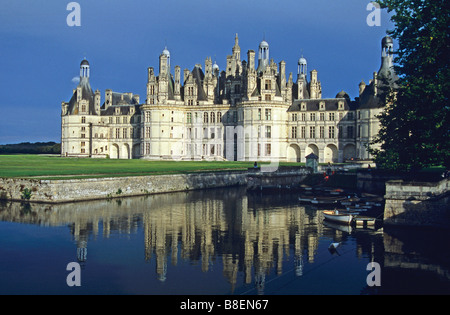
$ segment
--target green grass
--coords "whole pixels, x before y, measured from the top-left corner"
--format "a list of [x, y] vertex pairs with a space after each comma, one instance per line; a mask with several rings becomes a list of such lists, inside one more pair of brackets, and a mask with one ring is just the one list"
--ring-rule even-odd
[[[253, 162], [215, 161], [161, 161], [131, 160], [101, 159], [77, 158], [70, 158], [54, 156], [32, 155], [0, 155], [0, 177], [6, 177], [25, 178], [36, 177], [42, 179], [94, 178], [99, 177], [137, 176], [148, 175], [171, 174], [189, 173], [203, 171], [242, 170], [253, 167]], [[300, 165], [297, 163], [284, 163], [281, 165]]]

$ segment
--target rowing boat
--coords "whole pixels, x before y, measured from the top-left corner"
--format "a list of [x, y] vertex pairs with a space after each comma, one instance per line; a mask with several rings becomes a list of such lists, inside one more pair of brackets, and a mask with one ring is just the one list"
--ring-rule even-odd
[[325, 218], [326, 219], [340, 223], [345, 224], [350, 224], [352, 221], [354, 217], [354, 213], [341, 211], [335, 210], [325, 210], [322, 212]]

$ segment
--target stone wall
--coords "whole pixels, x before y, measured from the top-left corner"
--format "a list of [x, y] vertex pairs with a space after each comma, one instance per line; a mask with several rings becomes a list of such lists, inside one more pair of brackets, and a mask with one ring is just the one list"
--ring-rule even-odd
[[76, 179], [46, 180], [5, 178], [0, 178], [0, 199], [13, 200], [22, 200], [25, 189], [31, 190], [31, 197], [28, 201], [35, 202], [40, 202], [53, 203], [100, 199], [144, 195], [158, 193], [233, 186], [240, 185], [246, 185], [246, 181], [247, 171], [224, 171], [222, 172], [209, 172], [186, 174], [162, 175], [123, 177]]
[[385, 204], [384, 217], [384, 224], [391, 225], [399, 225], [445, 227], [450, 227], [450, 182], [447, 178], [438, 182], [407, 182], [400, 180], [394, 180], [386, 182]]

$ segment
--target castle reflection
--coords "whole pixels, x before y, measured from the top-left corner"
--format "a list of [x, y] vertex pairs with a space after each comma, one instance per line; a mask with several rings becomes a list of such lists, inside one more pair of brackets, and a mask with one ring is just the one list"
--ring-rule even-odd
[[[335, 242], [343, 242], [351, 235], [356, 238], [356, 255], [385, 264], [384, 253], [383, 233], [351, 233], [351, 229], [324, 224], [321, 212], [298, 204], [296, 195], [277, 195], [249, 194], [242, 188], [232, 188], [185, 192], [119, 199], [52, 205], [3, 202], [0, 206], [0, 220], [5, 221], [29, 223], [48, 226], [68, 226], [75, 242], [77, 259], [82, 264], [88, 263], [89, 259], [88, 251], [89, 243], [99, 237], [108, 238], [113, 234], [130, 234], [143, 232], [144, 240], [143, 248], [145, 262], [155, 262], [155, 274], [160, 281], [165, 281], [167, 277], [168, 264], [177, 265], [181, 259], [201, 266], [202, 271], [207, 272], [218, 261], [223, 268], [222, 273], [230, 284], [232, 293], [238, 280], [238, 274], [242, 273], [245, 284], [254, 284], [259, 294], [264, 292], [266, 276], [272, 273], [280, 275], [284, 272], [283, 263], [288, 259], [293, 261], [294, 274], [299, 277], [303, 275], [304, 263], [314, 263], [320, 239], [325, 237]], [[391, 245], [396, 238], [388, 237]]]

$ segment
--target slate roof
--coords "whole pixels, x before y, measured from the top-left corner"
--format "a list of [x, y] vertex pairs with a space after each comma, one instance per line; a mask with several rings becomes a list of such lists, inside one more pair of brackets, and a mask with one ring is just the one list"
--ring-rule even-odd
[[80, 82], [70, 100], [68, 106], [68, 114], [72, 115], [73, 114], [78, 114], [78, 104], [77, 100], [78, 92], [78, 87], [81, 87], [82, 95], [82, 99], [84, 99], [88, 100], [88, 113], [91, 115], [95, 115], [96, 113], [95, 111], [94, 94], [90, 85], [89, 80], [87, 77], [81, 77], [81, 78]]

